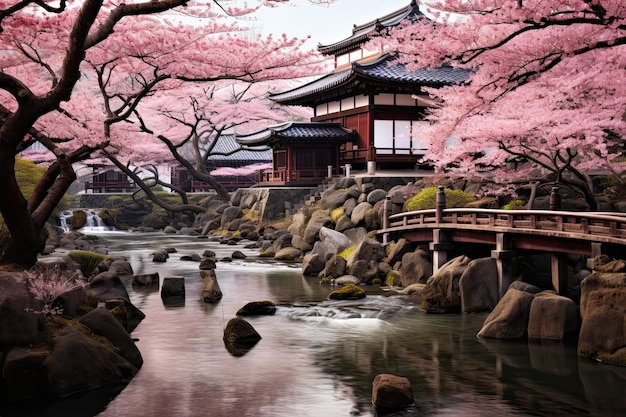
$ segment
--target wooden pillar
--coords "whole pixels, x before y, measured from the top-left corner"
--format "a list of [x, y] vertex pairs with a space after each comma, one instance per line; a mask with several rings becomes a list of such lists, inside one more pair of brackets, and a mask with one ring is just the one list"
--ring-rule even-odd
[[449, 259], [449, 255], [448, 251], [454, 248], [454, 244], [448, 241], [447, 231], [440, 229], [433, 229], [433, 239], [428, 248], [433, 252], [433, 274], [437, 272], [441, 266], [443, 266]]
[[445, 196], [444, 187], [442, 186], [438, 186], [438, 191], [436, 195], [436, 221], [437, 223], [441, 223], [443, 218], [443, 212], [446, 207], [446, 200]]
[[515, 251], [512, 248], [512, 243], [509, 237], [504, 233], [496, 233], [496, 249], [492, 251], [491, 256], [496, 260], [496, 264], [498, 276], [498, 291], [499, 299], [501, 299], [506, 292], [513, 281], [513, 270], [512, 259], [515, 255]]
[[[384, 202], [382, 216], [382, 229], [388, 229], [390, 222], [389, 217], [392, 213], [392, 209], [391, 196], [387, 195]], [[389, 233], [383, 233], [383, 245], [388, 245]]]
[[551, 259], [551, 269], [552, 283], [555, 291], [560, 295], [564, 295], [567, 289], [568, 279], [567, 254], [562, 254], [558, 253], [556, 254], [552, 254]]

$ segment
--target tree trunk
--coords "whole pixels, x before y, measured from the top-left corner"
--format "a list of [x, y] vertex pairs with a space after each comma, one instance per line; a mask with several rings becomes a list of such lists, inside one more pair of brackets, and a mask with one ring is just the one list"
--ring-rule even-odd
[[5, 265], [11, 264], [29, 267], [36, 263], [38, 254], [43, 250], [47, 236], [45, 228], [36, 226], [30, 214], [27, 203], [16, 181], [14, 168], [15, 164], [14, 155], [0, 155], [0, 196], [0, 211], [9, 234], [3, 232], [0, 242], [0, 264]]

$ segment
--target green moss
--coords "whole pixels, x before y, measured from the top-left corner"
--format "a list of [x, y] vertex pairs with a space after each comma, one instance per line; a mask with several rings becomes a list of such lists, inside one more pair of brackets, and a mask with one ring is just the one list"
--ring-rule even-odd
[[336, 224], [340, 218], [344, 215], [344, 210], [343, 206], [333, 209], [330, 215], [333, 222], [334, 223]]
[[343, 287], [333, 291], [328, 295], [329, 299], [341, 300], [352, 299], [361, 299], [366, 296], [365, 291], [361, 288], [354, 284], [348, 284]]
[[353, 246], [346, 248], [339, 252], [338, 255], [347, 260], [350, 255], [356, 250], [356, 246]]
[[[406, 209], [409, 211], [431, 209], [436, 208], [436, 199], [438, 188], [434, 186], [425, 188], [406, 202]], [[453, 208], [462, 207], [471, 202], [475, 201], [475, 197], [468, 193], [466, 193], [460, 190], [454, 190], [446, 188], [444, 190], [446, 201], [446, 208]]]
[[100, 263], [109, 258], [108, 256], [99, 253], [88, 251], [73, 251], [68, 254], [69, 257], [79, 265], [81, 271], [85, 277], [91, 276], [91, 274], [96, 268]]

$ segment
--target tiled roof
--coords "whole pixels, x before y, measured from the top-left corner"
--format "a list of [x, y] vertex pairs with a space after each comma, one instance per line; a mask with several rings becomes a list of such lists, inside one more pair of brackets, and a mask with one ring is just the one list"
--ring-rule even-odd
[[465, 81], [469, 75], [470, 71], [463, 69], [457, 69], [450, 66], [444, 66], [432, 69], [424, 68], [408, 72], [403, 64], [393, 64], [393, 58], [387, 55], [376, 61], [370, 64], [361, 65], [357, 64], [353, 66], [353, 71], [373, 78], [395, 81], [417, 83], [431, 85], [446, 85], [458, 83]]
[[328, 45], [318, 45], [318, 51], [323, 54], [328, 55], [338, 54], [347, 52], [356, 48], [363, 43], [369, 40], [370, 36], [380, 32], [388, 27], [392, 27], [397, 25], [406, 19], [416, 20], [424, 15], [420, 12], [415, 0], [414, 0], [407, 6], [398, 10], [379, 18], [361, 25], [354, 25], [351, 36], [338, 42]]
[[377, 81], [411, 83], [427, 86], [440, 86], [463, 82], [469, 76], [470, 70], [458, 69], [448, 66], [431, 69], [421, 69], [408, 72], [403, 64], [390, 64], [394, 58], [389, 55], [383, 55], [372, 60], [353, 63], [350, 68], [334, 72], [297, 88], [281, 93], [269, 94], [270, 99], [282, 104], [304, 104], [311, 101], [306, 99], [312, 96], [350, 83], [355, 79], [361, 79], [366, 83], [368, 79]]
[[263, 162], [272, 160], [272, 152], [271, 148], [264, 146], [251, 147], [249, 146], [242, 146], [242, 144], [238, 143], [234, 134], [226, 134], [220, 136], [209, 157], [209, 160], [220, 161], [224, 161], [228, 160], [235, 161], [244, 161]]
[[352, 137], [353, 131], [342, 127], [339, 123], [315, 122], [287, 122], [278, 125], [270, 126], [268, 128], [258, 132], [246, 135], [237, 135], [237, 142], [245, 146], [266, 144], [281, 139], [329, 139], [346, 140]]

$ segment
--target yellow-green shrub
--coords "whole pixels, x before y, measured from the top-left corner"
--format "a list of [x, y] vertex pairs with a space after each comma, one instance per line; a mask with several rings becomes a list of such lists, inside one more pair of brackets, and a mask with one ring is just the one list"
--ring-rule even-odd
[[88, 277], [96, 268], [99, 264], [108, 258], [108, 256], [99, 253], [88, 251], [71, 251], [68, 255], [71, 259], [79, 265], [81, 271], [85, 277]]
[[[436, 196], [439, 188], [434, 186], [425, 188], [406, 202], [406, 209], [409, 211], [431, 209], [436, 208]], [[470, 194], [460, 190], [454, 190], [446, 188], [444, 190], [446, 201], [446, 208], [452, 208], [463, 207], [467, 204], [475, 200], [475, 197]]]
[[525, 206], [525, 202], [524, 201], [519, 199], [515, 199], [506, 204], [502, 207], [502, 209], [507, 210], [516, 210], [521, 209]]

